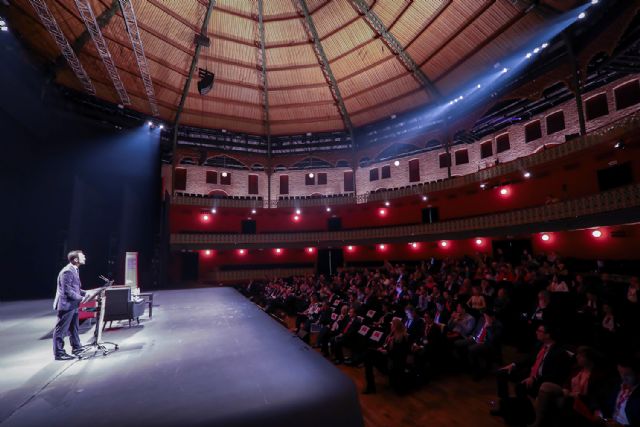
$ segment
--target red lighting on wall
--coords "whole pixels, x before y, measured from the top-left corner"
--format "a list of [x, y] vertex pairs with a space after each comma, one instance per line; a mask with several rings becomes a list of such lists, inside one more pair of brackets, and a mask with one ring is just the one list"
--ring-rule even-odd
[[347, 251], [352, 252], [355, 250], [354, 246], [347, 246]]
[[440, 246], [444, 248], [447, 247], [449, 243], [446, 241], [441, 241], [440, 244]]
[[276, 248], [275, 251], [276, 254], [280, 254], [282, 253], [282, 249], [280, 248]]
[[551, 239], [550, 235], [546, 233], [543, 233], [540, 238], [541, 238], [542, 241], [547, 242]]
[[594, 238], [598, 238], [602, 237], [603, 234], [601, 230], [597, 229], [596, 229], [591, 232], [591, 233]]
[[378, 211], [379, 216], [383, 217], [386, 216], [387, 212], [387, 210], [383, 208], [380, 208]]
[[212, 252], [211, 250], [205, 250], [204, 253], [204, 255], [209, 256], [211, 256]]
[[476, 245], [481, 246], [483, 244], [483, 240], [479, 238], [475, 240]]
[[306, 252], [310, 254], [314, 253], [315, 251], [316, 250], [312, 247], [308, 247], [307, 249], [306, 247]]
[[386, 245], [384, 244], [379, 244], [378, 247], [378, 249], [382, 251], [386, 250]]
[[500, 189], [500, 195], [503, 196], [508, 196], [510, 193], [508, 188], [504, 187]]
[[238, 251], [239, 255], [244, 255], [246, 254], [246, 250], [244, 249], [239, 249]]

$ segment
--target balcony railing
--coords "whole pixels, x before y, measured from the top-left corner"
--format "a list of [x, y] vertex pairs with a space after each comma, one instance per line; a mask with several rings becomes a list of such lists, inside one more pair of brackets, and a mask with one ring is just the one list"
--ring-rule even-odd
[[264, 246], [268, 247], [289, 245], [294, 246], [328, 244], [339, 242], [346, 244], [355, 244], [374, 241], [381, 242], [406, 239], [425, 240], [432, 240], [437, 236], [474, 231], [481, 235], [483, 230], [487, 230], [553, 221], [586, 216], [632, 208], [640, 207], [640, 184], [636, 184], [584, 197], [532, 208], [523, 209], [502, 213], [445, 221], [437, 223], [326, 232], [272, 233], [250, 235], [246, 234], [171, 234], [171, 244], [181, 247], [199, 248]]
[[640, 110], [593, 131], [588, 135], [577, 138], [555, 146], [551, 149], [541, 150], [535, 153], [473, 173], [461, 176], [424, 183], [420, 183], [400, 188], [354, 195], [342, 194], [344, 195], [317, 197], [303, 196], [282, 200], [238, 200], [230, 198], [220, 199], [216, 198], [175, 195], [173, 200], [174, 204], [208, 207], [268, 208], [297, 207], [328, 206], [385, 201], [403, 197], [428, 194], [435, 192], [486, 181], [557, 160], [607, 141], [611, 141], [622, 137], [632, 131], [637, 130], [640, 126]]

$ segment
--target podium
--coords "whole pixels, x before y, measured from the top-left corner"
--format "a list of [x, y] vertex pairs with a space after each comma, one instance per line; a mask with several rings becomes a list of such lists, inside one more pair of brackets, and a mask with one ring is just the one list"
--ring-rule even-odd
[[81, 303], [86, 303], [94, 300], [97, 301], [97, 305], [98, 317], [94, 331], [94, 335], [91, 343], [86, 345], [82, 346], [82, 350], [79, 355], [79, 359], [83, 360], [95, 357], [97, 354], [101, 353], [105, 356], [119, 349], [118, 344], [106, 341], [102, 341], [102, 330], [101, 325], [104, 320], [104, 309], [106, 305], [106, 300], [105, 291], [113, 284], [113, 280], [108, 281], [101, 287], [89, 290], [87, 290]]

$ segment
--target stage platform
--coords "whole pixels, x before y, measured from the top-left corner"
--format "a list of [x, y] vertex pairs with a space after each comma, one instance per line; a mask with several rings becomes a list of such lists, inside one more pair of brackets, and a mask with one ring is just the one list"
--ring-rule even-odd
[[[155, 292], [153, 317], [150, 321], [145, 313], [140, 325], [109, 329], [103, 334], [103, 340], [116, 342], [121, 346], [118, 351], [105, 357], [99, 356], [91, 360], [57, 361], [53, 360], [51, 334], [56, 319], [49, 300], [0, 303], [0, 425], [10, 427], [42, 425], [51, 426], [238, 426], [362, 426], [363, 422], [355, 386], [349, 378], [235, 290], [229, 287]], [[83, 344], [89, 342], [93, 332], [89, 329], [81, 334]]]

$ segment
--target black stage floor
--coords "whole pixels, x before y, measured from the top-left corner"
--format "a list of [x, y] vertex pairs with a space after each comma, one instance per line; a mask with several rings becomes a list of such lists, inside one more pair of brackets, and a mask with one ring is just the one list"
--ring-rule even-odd
[[[156, 292], [153, 319], [144, 318], [140, 325], [106, 330], [102, 339], [119, 343], [119, 351], [104, 357], [66, 362], [53, 360], [50, 334], [56, 319], [50, 301], [7, 302], [0, 304], [0, 422], [3, 427], [44, 425], [51, 426], [230, 426], [362, 426], [363, 422], [355, 387], [350, 379], [237, 292], [230, 287]], [[87, 331], [80, 336], [84, 344], [90, 340], [93, 332]]]

